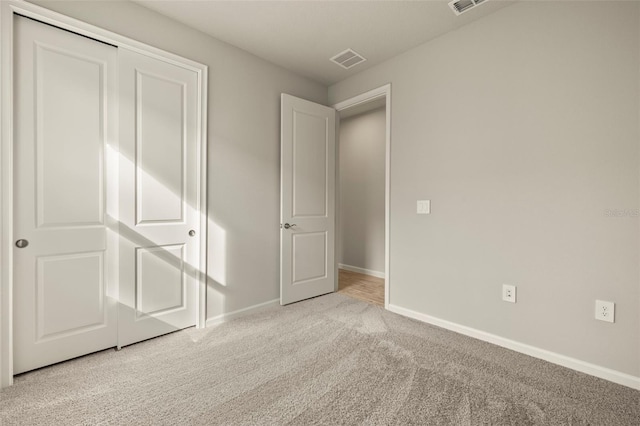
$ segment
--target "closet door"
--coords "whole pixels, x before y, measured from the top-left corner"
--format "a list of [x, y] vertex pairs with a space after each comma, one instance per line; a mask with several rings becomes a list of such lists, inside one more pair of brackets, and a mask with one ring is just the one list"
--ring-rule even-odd
[[117, 48], [22, 17], [15, 17], [15, 48], [14, 231], [16, 242], [14, 252], [14, 373], [19, 373], [116, 345], [115, 259], [111, 256], [115, 235], [107, 226], [114, 199], [107, 194], [112, 188], [106, 180], [107, 154], [117, 137], [115, 123], [116, 62]]
[[120, 116], [120, 300], [118, 345], [122, 346], [194, 325], [196, 321], [196, 289], [200, 244], [199, 181], [200, 173], [198, 147], [198, 78], [194, 71], [122, 48], [119, 50]]

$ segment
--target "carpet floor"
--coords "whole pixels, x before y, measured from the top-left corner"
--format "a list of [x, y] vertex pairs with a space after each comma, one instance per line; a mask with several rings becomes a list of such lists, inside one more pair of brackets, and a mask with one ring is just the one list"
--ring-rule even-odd
[[640, 425], [640, 392], [400, 316], [336, 293], [283, 307], [274, 307], [206, 329], [189, 329], [127, 347], [118, 352], [108, 350], [18, 376], [15, 385], [0, 392], [0, 425], [15, 425], [441, 425]]

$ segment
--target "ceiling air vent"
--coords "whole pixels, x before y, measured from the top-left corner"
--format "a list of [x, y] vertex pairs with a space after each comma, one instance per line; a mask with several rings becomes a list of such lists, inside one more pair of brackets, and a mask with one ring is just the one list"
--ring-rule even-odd
[[341, 52], [330, 59], [333, 62], [345, 69], [349, 69], [354, 66], [367, 60], [359, 54], [351, 49], [348, 49], [342, 52]]
[[459, 15], [489, 0], [455, 0], [448, 3], [449, 5], [456, 15]]

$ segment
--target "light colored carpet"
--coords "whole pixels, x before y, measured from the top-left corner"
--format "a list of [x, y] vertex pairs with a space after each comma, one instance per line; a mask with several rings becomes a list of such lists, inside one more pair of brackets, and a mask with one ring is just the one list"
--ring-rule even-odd
[[77, 424], [150, 425], [199, 424], [222, 425], [510, 425], [545, 424], [640, 425], [640, 392], [582, 374], [390, 313], [378, 307], [336, 293], [285, 307], [274, 307], [206, 330], [191, 329], [134, 345], [119, 352], [105, 351], [19, 376], [14, 386], [0, 392], [1, 425], [57, 425]]

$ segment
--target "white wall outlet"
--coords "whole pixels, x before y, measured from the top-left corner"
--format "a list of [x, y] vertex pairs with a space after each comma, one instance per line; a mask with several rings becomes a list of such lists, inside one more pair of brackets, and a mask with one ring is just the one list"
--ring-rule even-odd
[[615, 303], [613, 302], [604, 301], [600, 300], [596, 300], [595, 305], [595, 318], [598, 320], [614, 323], [615, 321]]
[[430, 214], [430, 200], [417, 200], [417, 214]]
[[504, 284], [502, 288], [502, 300], [508, 302], [512, 303], [516, 303], [516, 287], [517, 286]]

